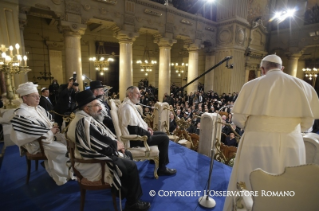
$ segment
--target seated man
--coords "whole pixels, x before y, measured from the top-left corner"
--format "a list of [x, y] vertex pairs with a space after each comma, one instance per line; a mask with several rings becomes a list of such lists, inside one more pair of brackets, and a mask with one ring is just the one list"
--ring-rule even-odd
[[229, 146], [233, 146], [237, 147], [238, 145], [237, 141], [235, 137], [235, 135], [232, 131], [229, 135], [229, 136], [226, 137], [225, 141], [225, 145]]
[[102, 85], [101, 81], [91, 81], [90, 84], [90, 88], [93, 93], [94, 96], [99, 98], [100, 101], [104, 106], [102, 110], [102, 114], [104, 117], [103, 122], [106, 126], [108, 128], [112, 131], [113, 134], [115, 134], [115, 130], [112, 119], [110, 111], [110, 107], [107, 102], [108, 101], [103, 101], [104, 91], [106, 85]]
[[[77, 111], [75, 117], [69, 125], [67, 135], [70, 140], [76, 143], [77, 150], [75, 155], [77, 158], [107, 160], [112, 161], [112, 163], [108, 163], [105, 172], [105, 181], [111, 185], [114, 191], [121, 190], [122, 197], [126, 197], [127, 200], [124, 211], [147, 211], [150, 207], [150, 203], [139, 201], [139, 199], [142, 195], [142, 191], [140, 183], [138, 170], [135, 162], [131, 160], [131, 154], [127, 151], [125, 151], [123, 143], [116, 140], [116, 136], [102, 123], [103, 119], [101, 102], [93, 94], [89, 89], [76, 94], [76, 101], [78, 105], [79, 111]], [[75, 165], [78, 171], [86, 178], [90, 181], [97, 181], [101, 179], [101, 169], [100, 164], [91, 164], [81, 163]]]
[[11, 121], [12, 125], [11, 138], [14, 143], [19, 146], [23, 146], [30, 154], [35, 154], [40, 151], [38, 142], [36, 140], [41, 137], [46, 137], [42, 140], [45, 154], [48, 160], [44, 161], [45, 168], [57, 185], [62, 185], [66, 183], [70, 177], [69, 174], [69, 170], [66, 163], [69, 159], [65, 156], [67, 152], [67, 147], [63, 144], [57, 141], [55, 136], [59, 131], [58, 126], [53, 126], [54, 122], [52, 121], [51, 116], [45, 109], [38, 105], [40, 98], [36, 86], [31, 81], [20, 85], [16, 91], [22, 98], [23, 102], [18, 109], [15, 110], [15, 115]]
[[[147, 141], [150, 146], [157, 145], [160, 151], [159, 156], [159, 164], [158, 175], [172, 175], [176, 174], [176, 169], [170, 169], [165, 167], [169, 163], [168, 152], [169, 138], [165, 133], [161, 132], [153, 132], [153, 131], [142, 118], [136, 107], [136, 104], [139, 103], [141, 95], [139, 90], [137, 86], [132, 86], [127, 89], [126, 98], [120, 106], [118, 111], [119, 117], [120, 125], [123, 135], [136, 134], [143, 136], [144, 135], [149, 136]], [[140, 146], [144, 146], [142, 141], [131, 141], [130, 144], [131, 147]]]

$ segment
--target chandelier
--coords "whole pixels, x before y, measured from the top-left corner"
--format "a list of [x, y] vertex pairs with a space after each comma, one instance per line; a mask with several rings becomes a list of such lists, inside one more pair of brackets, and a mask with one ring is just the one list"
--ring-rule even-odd
[[[15, 45], [16, 53], [15, 55], [13, 46], [9, 46], [7, 49], [5, 45], [1, 45], [0, 49], [1, 53], [0, 64], [0, 71], [4, 73], [5, 75], [6, 84], [7, 90], [7, 98], [9, 102], [6, 106], [7, 110], [9, 108], [13, 108], [15, 107], [12, 101], [14, 99], [15, 95], [14, 79], [13, 79], [15, 74], [24, 73], [28, 73], [31, 69], [28, 68], [27, 63], [27, 57], [25, 54], [24, 56], [20, 55], [19, 48], [20, 50], [20, 46], [18, 43]], [[7, 52], [9, 49], [10, 53], [8, 55]]]
[[315, 66], [317, 65], [316, 61], [315, 52], [316, 54], [316, 49], [315, 47], [314, 56], [314, 61], [311, 66], [313, 66], [312, 68], [308, 67], [302, 69], [303, 73], [304, 71], [304, 76], [309, 80], [315, 79], [313, 81], [313, 84], [315, 84], [315, 81], [318, 75], [318, 68]]
[[186, 63], [182, 63], [180, 66], [178, 63], [173, 63], [170, 65], [174, 68], [176, 73], [177, 73], [179, 77], [185, 72], [186, 72], [188, 65], [188, 63], [184, 64]]
[[144, 50], [143, 59], [141, 60], [139, 60], [135, 63], [140, 64], [140, 68], [142, 72], [145, 72], [146, 77], [148, 74], [148, 72], [151, 72], [153, 68], [154, 65], [158, 63], [157, 62], [156, 60], [151, 60], [150, 53], [151, 55], [151, 52], [148, 47], [147, 44], [147, 31], [146, 34], [146, 44]]
[[101, 74], [103, 76], [105, 71], [109, 70], [110, 61], [111, 62], [113, 62], [115, 60], [111, 57], [115, 56], [115, 55], [114, 51], [111, 55], [107, 54], [106, 54], [104, 46], [104, 42], [99, 41], [99, 42], [96, 55], [95, 57], [91, 57], [90, 56], [89, 61], [95, 62], [94, 63], [95, 70], [100, 72], [100, 76]]

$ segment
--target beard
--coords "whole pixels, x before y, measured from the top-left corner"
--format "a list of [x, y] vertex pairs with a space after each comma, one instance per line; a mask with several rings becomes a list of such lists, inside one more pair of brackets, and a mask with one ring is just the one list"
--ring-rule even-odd
[[100, 113], [92, 111], [93, 110], [89, 109], [89, 115], [91, 116], [96, 120], [100, 122], [103, 122], [104, 118], [104, 117], [101, 112], [101, 110], [99, 111]]

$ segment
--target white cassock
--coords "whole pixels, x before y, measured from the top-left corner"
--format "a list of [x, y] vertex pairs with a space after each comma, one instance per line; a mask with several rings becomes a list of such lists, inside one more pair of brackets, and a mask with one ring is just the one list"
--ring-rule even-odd
[[[312, 126], [314, 119], [319, 119], [319, 102], [316, 91], [307, 83], [299, 79], [286, 74], [279, 69], [269, 70], [266, 75], [255, 79], [247, 83], [243, 86], [235, 103], [233, 109], [233, 121], [235, 125], [241, 128], [245, 131], [240, 141], [231, 177], [227, 191], [237, 191], [236, 186], [237, 182], [245, 182], [247, 189], [251, 190], [249, 178], [250, 173], [256, 168], [260, 168], [270, 173], [279, 174], [283, 172], [286, 166], [293, 166], [305, 164], [306, 160], [305, 155], [305, 148], [301, 132], [306, 131]], [[224, 211], [233, 210], [234, 202], [234, 197], [227, 197], [224, 206]]]
[[67, 149], [66, 145], [54, 140], [54, 135], [51, 130], [53, 123], [50, 115], [45, 109], [40, 106], [34, 107], [30, 107], [24, 103], [13, 113], [15, 114], [11, 122], [12, 124], [11, 139], [14, 143], [20, 147], [23, 146], [31, 154], [35, 154], [40, 151], [39, 145], [36, 140], [41, 137], [45, 137], [45, 139], [42, 139], [45, 156], [49, 159], [45, 163], [45, 168], [48, 173], [53, 179], [57, 185], [62, 185], [66, 183], [70, 178], [71, 173], [66, 163], [69, 159], [66, 157]]

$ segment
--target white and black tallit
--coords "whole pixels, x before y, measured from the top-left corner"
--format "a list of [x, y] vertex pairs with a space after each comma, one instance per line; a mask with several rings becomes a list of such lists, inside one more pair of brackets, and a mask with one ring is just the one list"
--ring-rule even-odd
[[[112, 162], [108, 162], [107, 163], [109, 173], [113, 176], [107, 176], [106, 181], [111, 184], [118, 190], [121, 186], [120, 177], [122, 173], [121, 173], [120, 169], [111, 161], [113, 156], [118, 157], [116, 136], [102, 123], [101, 123], [83, 111], [78, 111], [76, 114], [75, 119], [70, 123], [69, 130], [67, 134], [70, 139], [71, 140], [75, 141], [78, 152], [76, 156], [80, 156], [84, 159], [91, 159], [108, 160]], [[93, 170], [88, 166], [79, 166], [81, 174]], [[100, 177], [99, 175], [88, 174], [89, 178], [88, 179], [93, 181]]]

